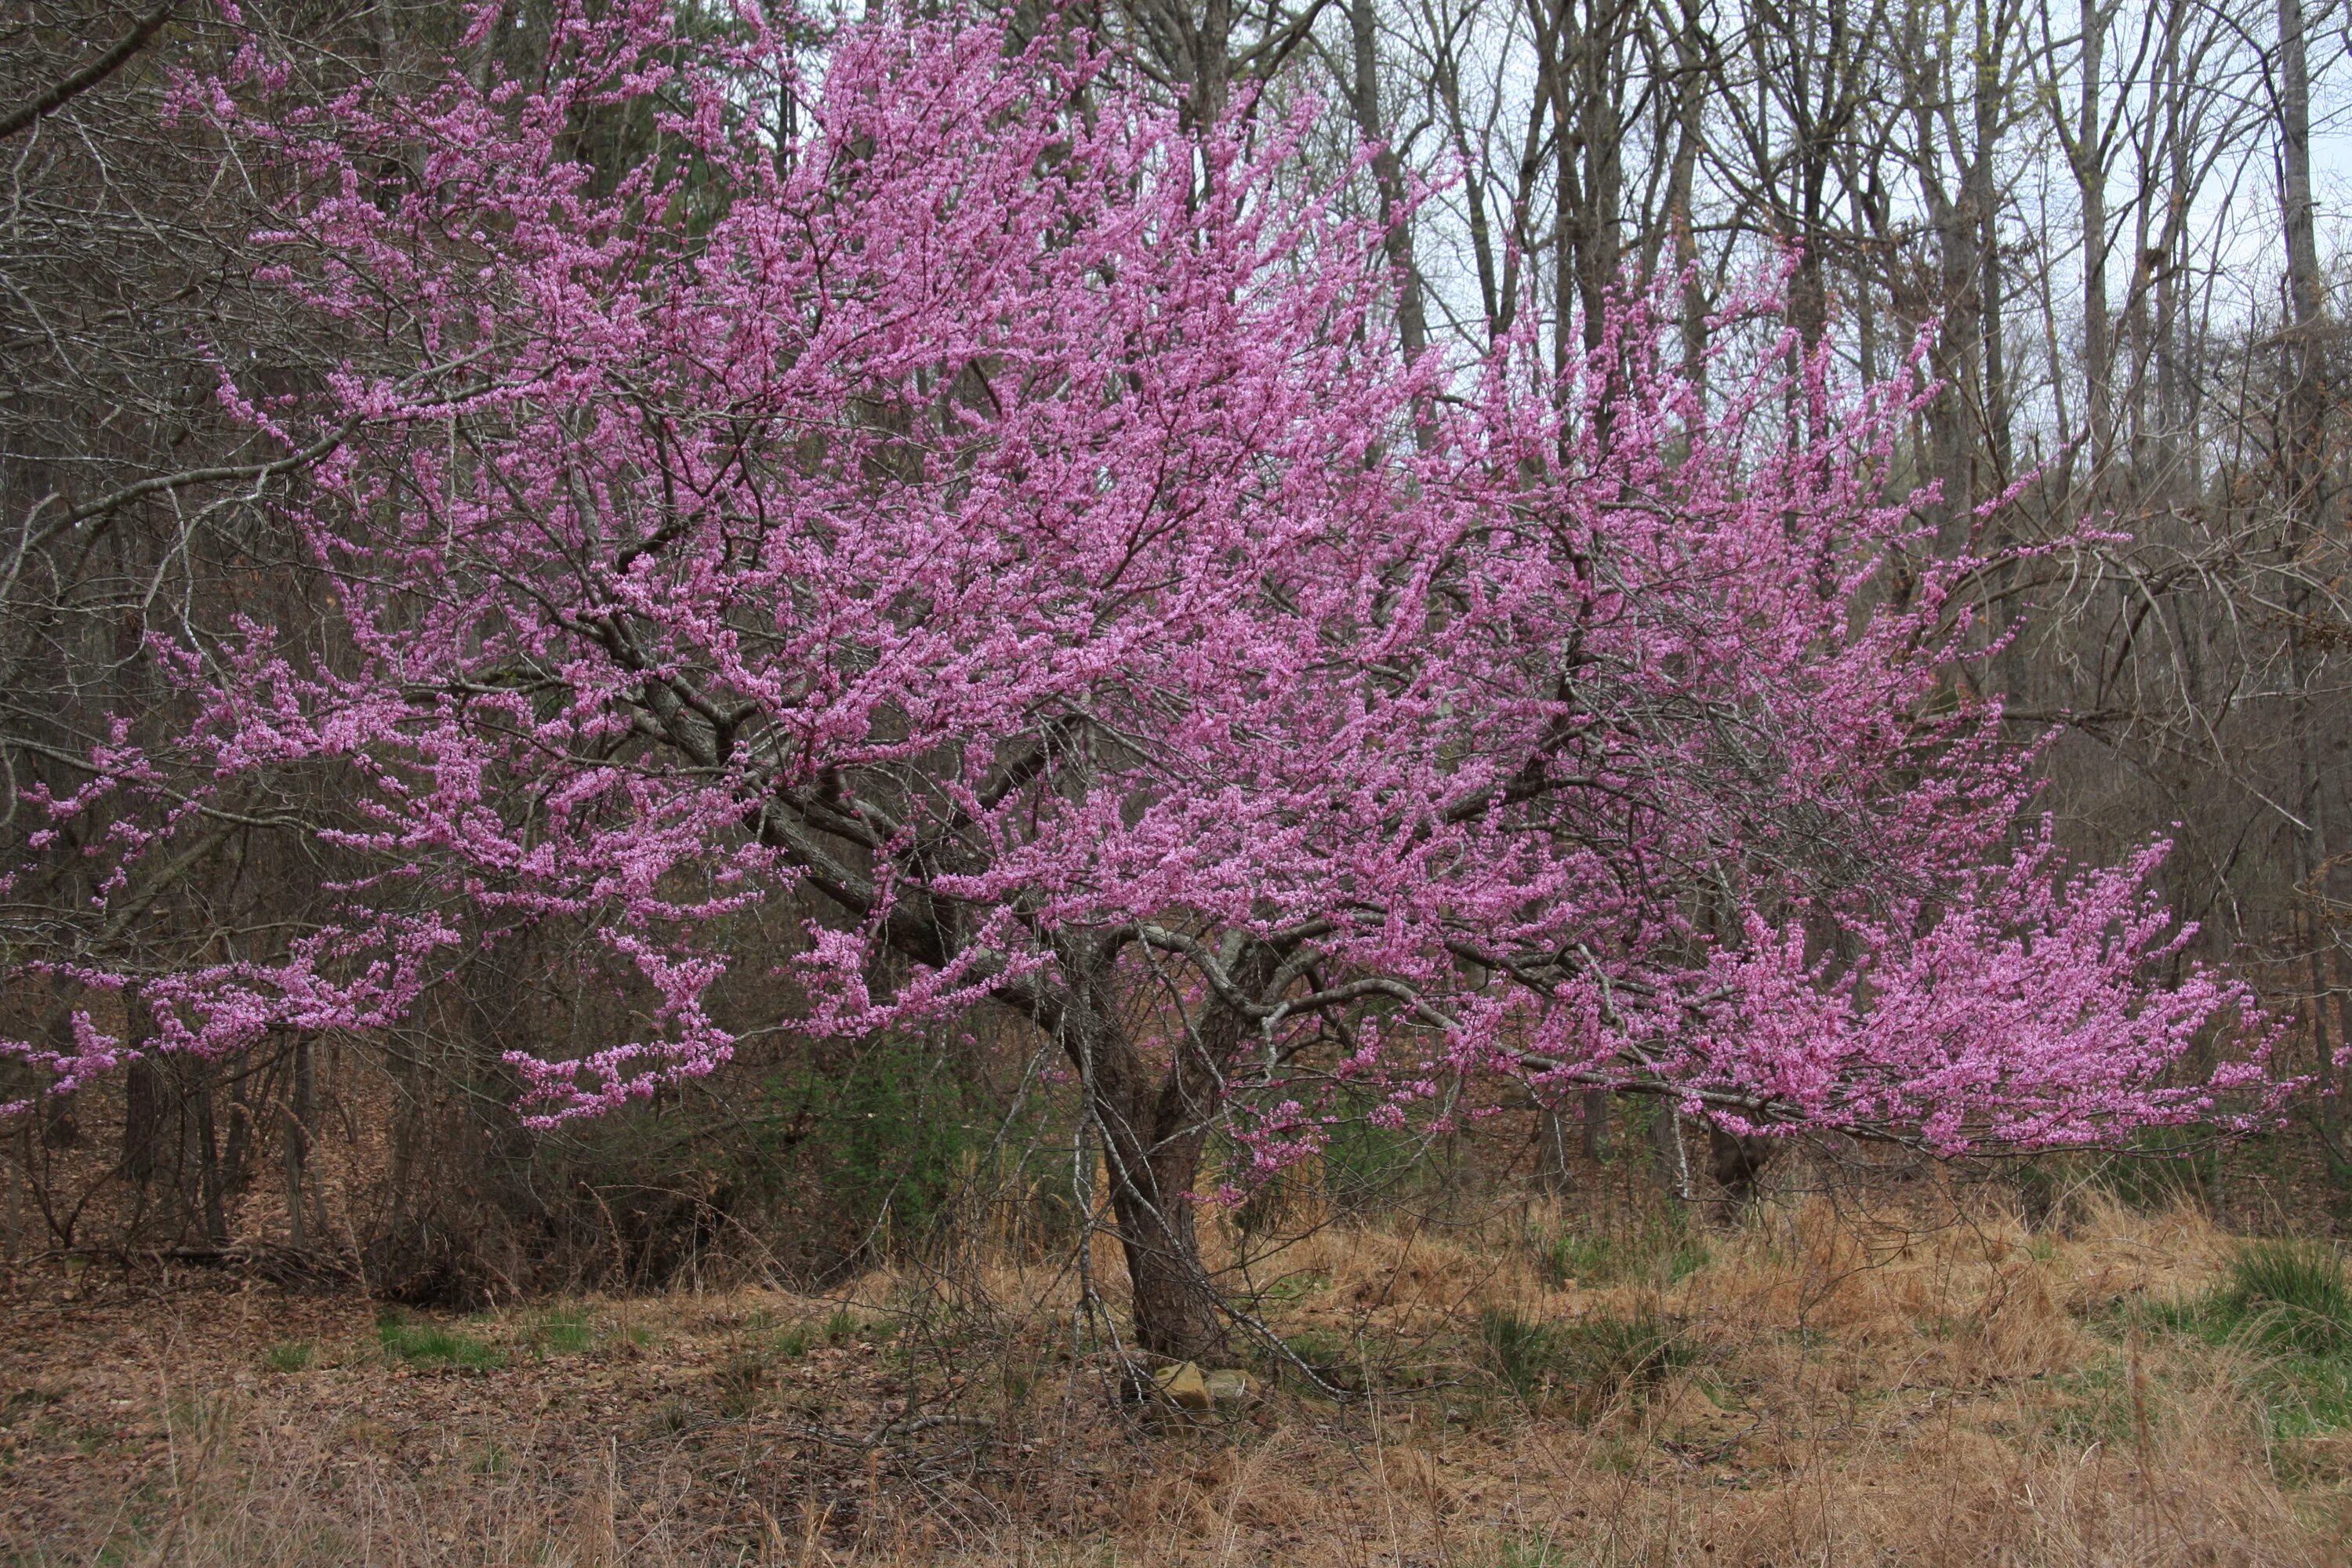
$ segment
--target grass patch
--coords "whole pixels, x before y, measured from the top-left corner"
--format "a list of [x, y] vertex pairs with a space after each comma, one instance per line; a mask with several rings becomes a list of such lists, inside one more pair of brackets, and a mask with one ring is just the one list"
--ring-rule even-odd
[[387, 1354], [412, 1366], [484, 1372], [505, 1367], [508, 1359], [505, 1351], [487, 1341], [438, 1325], [394, 1315], [378, 1321], [379, 1344]]
[[2252, 1243], [2237, 1256], [2227, 1277], [2204, 1297], [2186, 1305], [2154, 1309], [2154, 1321], [2218, 1345], [2236, 1345], [2255, 1354], [2250, 1390], [2263, 1408], [2266, 1428], [2273, 1438], [2293, 1438], [2352, 1429], [2352, 1285], [2340, 1253], [2322, 1241], [2285, 1239]]
[[1360, 1390], [1364, 1383], [1363, 1357], [1359, 1348], [1339, 1334], [1321, 1329], [1310, 1328], [1282, 1336], [1280, 1352], [1269, 1347], [1255, 1359], [1259, 1371], [1278, 1381], [1286, 1381], [1310, 1396], [1321, 1394], [1326, 1389]]
[[1709, 1256], [1704, 1242], [1678, 1226], [1655, 1226], [1628, 1234], [1572, 1230], [1536, 1239], [1536, 1260], [1538, 1271], [1550, 1289], [1563, 1289], [1571, 1281], [1588, 1285], [1606, 1285], [1638, 1279], [1652, 1279], [1663, 1286], [1674, 1285], [1706, 1265]]
[[2137, 1422], [2128, 1364], [2120, 1358], [2107, 1357], [2078, 1371], [2060, 1373], [2050, 1379], [2050, 1386], [2062, 1401], [2051, 1417], [2051, 1431], [2071, 1447], [2086, 1448], [2095, 1444], [2119, 1445], [2131, 1439]]
[[2229, 1283], [2216, 1295], [2212, 1309], [2236, 1331], [2248, 1331], [2266, 1347], [2323, 1357], [2339, 1357], [2352, 1351], [2352, 1289], [2341, 1256], [2323, 1243], [2294, 1240], [2255, 1242], [2236, 1259]]
[[279, 1342], [268, 1347], [263, 1358], [265, 1366], [271, 1372], [291, 1374], [307, 1370], [315, 1361], [316, 1345], [307, 1339]]
[[583, 1353], [592, 1348], [595, 1340], [595, 1327], [588, 1313], [579, 1309], [560, 1309], [544, 1313], [528, 1326], [522, 1337], [524, 1345], [534, 1353], [542, 1357]]
[[1481, 1312], [1480, 1333], [1491, 1371], [1531, 1410], [1564, 1403], [1579, 1418], [1591, 1419], [1622, 1397], [1637, 1396], [1693, 1359], [1675, 1323], [1659, 1314], [1643, 1312], [1628, 1317], [1603, 1315], [1554, 1324], [1532, 1320], [1507, 1308], [1489, 1308]]
[[1549, 1534], [1507, 1538], [1498, 1543], [1492, 1560], [1495, 1568], [1566, 1568], [1568, 1559], [1554, 1543]]
[[740, 1418], [757, 1408], [770, 1378], [767, 1358], [754, 1350], [733, 1353], [713, 1372], [720, 1414], [730, 1419]]

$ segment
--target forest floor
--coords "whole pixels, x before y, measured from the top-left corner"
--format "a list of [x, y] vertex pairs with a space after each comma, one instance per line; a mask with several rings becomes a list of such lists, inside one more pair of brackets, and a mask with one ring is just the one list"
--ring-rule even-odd
[[1075, 1270], [993, 1256], [877, 1273], [823, 1299], [758, 1288], [538, 1304], [466, 1316], [387, 1310], [363, 1299], [201, 1279], [158, 1292], [56, 1271], [20, 1271], [0, 1311], [0, 1563], [163, 1564], [1299, 1564], [1344, 1568], [1562, 1568], [1580, 1564], [2352, 1563], [2352, 1311], [2336, 1256], [2313, 1244], [2248, 1245], [2189, 1210], [2151, 1215], [2095, 1204], [2058, 1232], [1964, 1209], [1897, 1222], [1814, 1204], [1763, 1209], [1735, 1231], [1586, 1235], [1534, 1208], [1500, 1234], [1409, 1225], [1322, 1229], [1254, 1267], [1260, 1319], [1297, 1357], [1252, 1351], [1253, 1391], [1212, 1425], [1120, 1402], [1108, 1357], [1086, 1350]]

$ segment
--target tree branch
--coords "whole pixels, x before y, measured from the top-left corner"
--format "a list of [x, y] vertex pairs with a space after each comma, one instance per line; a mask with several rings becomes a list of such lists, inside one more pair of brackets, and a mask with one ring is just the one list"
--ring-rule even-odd
[[118, 44], [87, 66], [51, 87], [37, 99], [0, 117], [0, 140], [11, 137], [111, 76], [138, 53], [170, 19], [178, 0], [168, 0], [142, 17]]

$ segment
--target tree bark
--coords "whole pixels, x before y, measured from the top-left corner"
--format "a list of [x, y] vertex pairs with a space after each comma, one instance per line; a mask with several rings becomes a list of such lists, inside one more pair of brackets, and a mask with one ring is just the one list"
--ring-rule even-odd
[[1734, 1134], [1709, 1124], [1710, 1172], [1734, 1210], [1742, 1206], [1756, 1194], [1759, 1178], [1780, 1148], [1774, 1139]]
[[1599, 1164], [1607, 1159], [1609, 1149], [1610, 1092], [1603, 1089], [1591, 1089], [1583, 1093], [1580, 1120], [1583, 1154], [1587, 1159]]
[[164, 1118], [165, 1089], [162, 1066], [152, 1058], [151, 1031], [142, 1026], [147, 1016], [135, 989], [124, 997], [129, 1044], [139, 1054], [126, 1070], [121, 1167], [126, 1176], [143, 1193], [157, 1173]]
[[[1065, 1048], [1087, 1088], [1092, 1119], [1102, 1140], [1113, 1214], [1131, 1284], [1133, 1321], [1140, 1348], [1155, 1356], [1200, 1362], [1222, 1359], [1230, 1347], [1223, 1319], [1200, 1248], [1194, 1195], [1209, 1131], [1223, 1105], [1224, 1080], [1254, 1034], [1247, 1017], [1211, 998], [1174, 1044], [1164, 1069], [1116, 1017], [1110, 955], [1066, 950], [1066, 971], [1075, 978], [1060, 1015]], [[1255, 996], [1272, 982], [1277, 964], [1272, 952], [1255, 945], [1226, 967], [1234, 984], [1244, 995]]]
[[1062, 1024], [1065, 1047], [1086, 1088], [1091, 1119], [1102, 1142], [1111, 1206], [1130, 1281], [1133, 1322], [1141, 1350], [1174, 1360], [1202, 1360], [1223, 1348], [1223, 1332], [1200, 1251], [1192, 1194], [1202, 1139], [1179, 1129], [1172, 1138], [1161, 1125], [1160, 1106], [1166, 1096], [1143, 1052], [1113, 1016], [1105, 976], [1094, 976], [1074, 987]]
[[[2284, 337], [2288, 375], [2284, 485], [2291, 534], [2300, 553], [2306, 542], [2329, 531], [2325, 426], [2327, 411], [2321, 362], [2324, 300], [2316, 254], [2311, 168], [2308, 73], [2301, 0], [2279, 0], [2277, 63], [2281, 192], [2289, 321]], [[2320, 719], [2306, 707], [2296, 737], [2305, 828], [2299, 857], [2304, 873], [2308, 974], [2312, 991], [2309, 1016], [2321, 1080], [2333, 1087], [2336, 1077], [2326, 1022], [2328, 985], [2322, 949], [2332, 940], [2321, 913], [2327, 906], [2333, 866], [2333, 781], [2321, 757]], [[2289, 658], [2295, 686], [2309, 700], [2321, 665], [2304, 633], [2312, 592], [2298, 573], [2290, 599]], [[2340, 1130], [2340, 1109], [2324, 1100], [2322, 1111], [2333, 1132]]]
[[298, 1038], [293, 1047], [292, 1087], [286, 1117], [284, 1154], [290, 1245], [299, 1249], [308, 1245], [308, 1226], [305, 1211], [308, 1201], [308, 1156], [316, 1121], [316, 1091], [312, 1040], [306, 1036]]
[[194, 1112], [193, 1131], [196, 1143], [200, 1209], [206, 1240], [215, 1246], [226, 1246], [229, 1239], [224, 1190], [225, 1184], [215, 1113], [214, 1093], [209, 1069], [200, 1069], [194, 1084], [191, 1097]]
[[1360, 134], [1374, 146], [1370, 163], [1380, 203], [1384, 254], [1398, 280], [1397, 322], [1402, 350], [1408, 363], [1417, 359], [1427, 345], [1427, 327], [1422, 286], [1414, 262], [1412, 229], [1406, 212], [1408, 195], [1404, 169], [1383, 116], [1380, 96], [1377, 38], [1372, 0], [1353, 0], [1350, 6], [1352, 90], [1351, 106]]

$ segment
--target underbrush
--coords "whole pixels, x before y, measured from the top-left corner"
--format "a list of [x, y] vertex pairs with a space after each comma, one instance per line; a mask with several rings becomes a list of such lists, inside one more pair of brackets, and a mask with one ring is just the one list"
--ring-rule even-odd
[[[2239, 1243], [2190, 1212], [2092, 1206], [2059, 1235], [1990, 1211], [1877, 1216], [1819, 1205], [1759, 1208], [1738, 1227], [1704, 1233], [1659, 1219], [1590, 1230], [1541, 1204], [1487, 1227], [1325, 1226], [1284, 1243], [1220, 1228], [1212, 1260], [1247, 1284], [1254, 1323], [1232, 1346], [1248, 1392], [1205, 1421], [1127, 1405], [1111, 1346], [1129, 1327], [1079, 1297], [1077, 1271], [1023, 1247], [878, 1270], [828, 1298], [767, 1289], [585, 1299], [466, 1318], [375, 1314], [365, 1303], [230, 1296], [189, 1307], [167, 1332], [124, 1306], [111, 1360], [70, 1352], [97, 1309], [45, 1316], [7, 1354], [0, 1450], [0, 1562], [166, 1563], [884, 1564], [1449, 1564], [1449, 1568], [1872, 1562], [2096, 1565], [2336, 1563], [2352, 1512], [2352, 1293], [2336, 1254], [2306, 1243]], [[1116, 1253], [1094, 1271], [1117, 1300]]]

